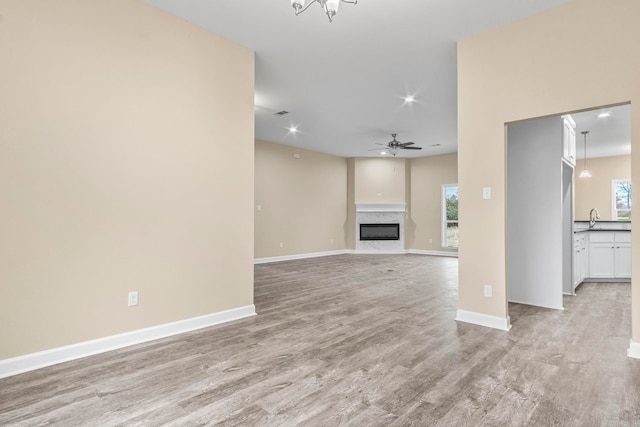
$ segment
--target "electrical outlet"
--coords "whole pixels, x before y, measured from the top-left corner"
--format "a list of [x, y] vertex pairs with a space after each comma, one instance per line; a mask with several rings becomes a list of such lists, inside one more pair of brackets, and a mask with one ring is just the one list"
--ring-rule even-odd
[[128, 293], [128, 306], [137, 306], [138, 304], [138, 291], [133, 291]]
[[492, 297], [492, 286], [490, 285], [485, 285], [484, 288], [484, 297]]
[[433, 243], [433, 239], [430, 238], [428, 241], [430, 245], [431, 244]]
[[260, 211], [262, 210], [262, 207], [259, 203], [257, 206], [257, 210]]
[[279, 245], [280, 248], [283, 248], [283, 242], [280, 242]]
[[332, 245], [334, 243], [334, 239], [331, 239], [330, 242]]

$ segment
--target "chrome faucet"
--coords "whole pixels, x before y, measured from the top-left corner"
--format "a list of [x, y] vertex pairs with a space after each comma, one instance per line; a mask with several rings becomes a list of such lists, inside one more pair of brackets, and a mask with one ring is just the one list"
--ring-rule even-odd
[[600, 220], [600, 215], [598, 209], [594, 208], [590, 210], [590, 214], [589, 229], [593, 229], [596, 224], [596, 222], [599, 218]]

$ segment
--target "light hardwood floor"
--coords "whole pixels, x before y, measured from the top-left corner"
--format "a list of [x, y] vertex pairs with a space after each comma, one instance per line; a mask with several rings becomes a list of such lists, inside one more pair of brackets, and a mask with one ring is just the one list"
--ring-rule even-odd
[[630, 335], [630, 284], [583, 284], [575, 297], [564, 297], [565, 311], [510, 304], [513, 328], [509, 333], [454, 321], [457, 301], [457, 259], [413, 255], [346, 255], [259, 265], [255, 266], [255, 300], [258, 316], [231, 323], [91, 357], [0, 380], [0, 425], [121, 426], [183, 425], [266, 426], [405, 426], [510, 425], [553, 426], [640, 426], [640, 361], [625, 357]]

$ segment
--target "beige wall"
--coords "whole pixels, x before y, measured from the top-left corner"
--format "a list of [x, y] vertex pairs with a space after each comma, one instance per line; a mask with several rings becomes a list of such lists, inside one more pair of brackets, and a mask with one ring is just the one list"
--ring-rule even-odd
[[[347, 216], [347, 160], [343, 158], [256, 140], [255, 162], [255, 258], [261, 258], [340, 250], [346, 248], [345, 231]], [[299, 158], [294, 158], [294, 153], [300, 154]]]
[[356, 218], [355, 191], [355, 168], [356, 158], [349, 158], [347, 161], [347, 220], [344, 232], [345, 232], [345, 240], [347, 249], [355, 250], [356, 244], [355, 236]]
[[[501, 317], [507, 316], [505, 276], [505, 123], [522, 119], [552, 115], [631, 101], [632, 105], [632, 135], [640, 134], [640, 110], [632, 104], [640, 99], [640, 55], [636, 54], [640, 37], [640, 2], [636, 0], [617, 0], [613, 2], [597, 0], [574, 0], [554, 9], [462, 41], [458, 45], [458, 132], [459, 140], [458, 163], [460, 192], [459, 309]], [[640, 280], [632, 283], [633, 340], [640, 343]], [[632, 179], [640, 182], [640, 149], [632, 148]], [[633, 277], [640, 277], [640, 251], [633, 251]], [[482, 200], [482, 187], [492, 187], [492, 200]], [[483, 285], [493, 285], [493, 298], [483, 298]], [[640, 228], [634, 228], [631, 234], [634, 246], [640, 243]], [[638, 144], [637, 136], [632, 139], [632, 147]]]
[[[410, 159], [410, 177], [409, 181], [411, 189], [410, 196], [411, 207], [410, 212], [410, 218], [406, 225], [407, 233], [407, 248], [434, 251], [457, 251], [449, 249], [443, 249], [441, 244], [442, 214], [441, 193], [443, 184], [456, 184], [458, 180], [457, 161], [457, 154], [449, 154], [445, 155], [434, 156]], [[428, 243], [430, 238], [433, 243]]]
[[387, 203], [398, 204], [402, 203], [406, 204], [407, 213], [405, 213], [405, 220], [409, 222], [405, 227], [405, 240], [413, 235], [414, 227], [410, 220], [409, 214], [410, 208], [410, 202], [409, 198], [411, 186], [410, 180], [410, 169], [408, 165], [408, 159], [392, 157], [386, 158], [357, 158], [349, 160], [349, 184], [353, 186], [353, 191], [348, 199], [349, 209], [348, 224], [350, 228], [345, 230], [349, 249], [355, 249], [356, 205], [362, 203], [366, 204]]
[[587, 159], [587, 167], [593, 177], [580, 179], [576, 178], [583, 167], [582, 159], [576, 168], [575, 191], [575, 205], [574, 218], [577, 220], [589, 220], [589, 213], [592, 208], [597, 208], [603, 221], [612, 219], [612, 180], [623, 179], [630, 179], [631, 175], [631, 158], [630, 155], [620, 156], [596, 158]]
[[406, 175], [405, 171], [406, 163], [406, 159], [402, 158], [355, 158], [354, 175], [355, 179], [354, 190], [355, 203], [406, 203], [406, 193], [405, 189], [406, 181]]
[[[0, 260], [0, 359], [7, 358], [238, 307], [253, 304], [253, 52], [137, 1], [57, 0], [0, 0]], [[139, 290], [139, 306], [127, 308], [127, 292]]]
[[[406, 242], [407, 249], [442, 251], [440, 239], [441, 184], [457, 183], [457, 166], [455, 154], [414, 159], [366, 158], [355, 158], [345, 159], [315, 152], [262, 141], [256, 141], [255, 164], [255, 258], [276, 257], [355, 248], [355, 203], [407, 203]], [[293, 157], [294, 152], [300, 154], [299, 160]], [[428, 243], [429, 238], [433, 238], [433, 244]]]

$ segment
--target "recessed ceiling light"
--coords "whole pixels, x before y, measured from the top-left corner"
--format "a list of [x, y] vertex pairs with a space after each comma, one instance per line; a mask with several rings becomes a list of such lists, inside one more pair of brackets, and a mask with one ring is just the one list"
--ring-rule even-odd
[[298, 129], [294, 126], [290, 126], [288, 129], [290, 133], [297, 133], [298, 131]]
[[597, 115], [598, 118], [604, 118], [609, 117], [611, 116], [611, 112], [603, 112]]
[[405, 103], [413, 103], [415, 101], [415, 97], [413, 95], [409, 95], [404, 98]]
[[381, 151], [380, 154], [384, 156], [385, 155], [387, 155], [387, 152], [385, 151]]

